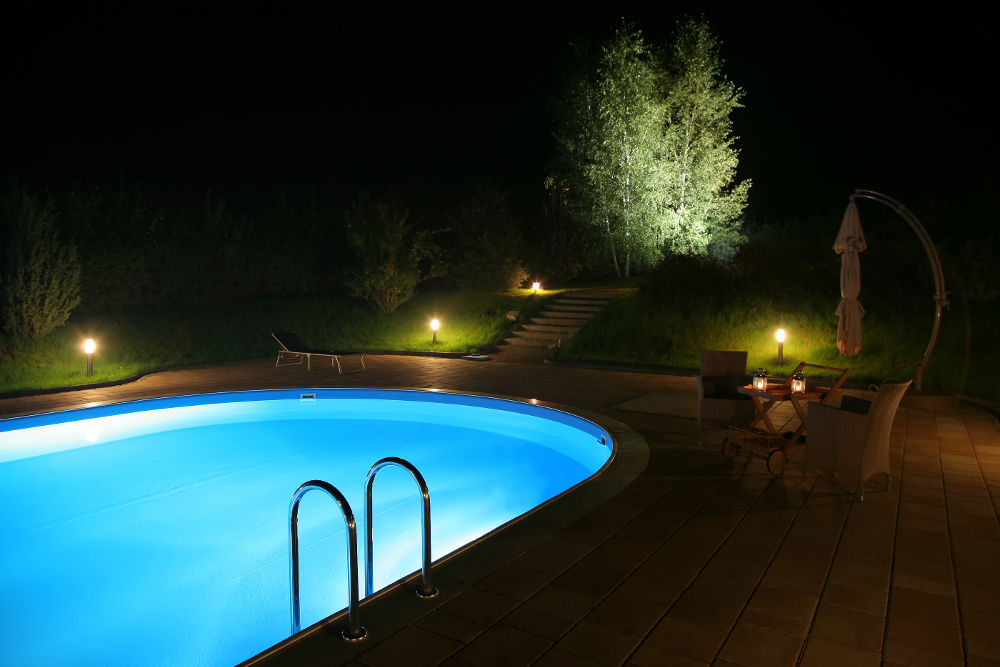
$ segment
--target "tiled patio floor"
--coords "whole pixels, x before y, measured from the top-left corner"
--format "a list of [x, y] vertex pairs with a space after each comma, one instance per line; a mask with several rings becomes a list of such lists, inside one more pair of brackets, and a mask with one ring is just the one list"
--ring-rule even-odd
[[693, 378], [551, 366], [409, 357], [370, 356], [366, 372], [338, 377], [335, 371], [274, 368], [271, 359], [154, 374], [124, 386], [0, 400], [0, 417], [146, 397], [248, 388], [345, 386], [433, 388], [533, 398], [592, 410], [628, 424], [646, 439], [651, 451], [648, 468], [624, 491], [497, 568], [463, 584], [462, 590], [389, 636], [373, 632], [370, 640], [325, 654], [321, 664], [404, 665], [1000, 665], [1000, 432], [992, 415], [972, 406], [944, 415], [901, 408], [893, 428], [891, 492], [871, 485], [863, 503], [854, 503], [827, 478], [808, 477], [805, 488], [800, 484], [801, 456], [794, 456], [784, 477], [772, 478], [761, 459], [729, 461], [719, 454], [722, 432], [711, 433], [700, 446], [693, 418], [617, 410], [613, 406], [646, 393], [693, 396]]

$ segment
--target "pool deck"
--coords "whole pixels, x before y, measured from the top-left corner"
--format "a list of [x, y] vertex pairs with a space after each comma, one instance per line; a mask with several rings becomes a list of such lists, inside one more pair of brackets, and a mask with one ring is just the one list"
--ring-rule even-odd
[[784, 477], [771, 477], [762, 459], [728, 461], [719, 451], [723, 431], [709, 431], [700, 445], [693, 416], [694, 381], [691, 377], [495, 361], [481, 362], [426, 357], [368, 356], [365, 372], [340, 375], [333, 369], [277, 368], [267, 359], [157, 373], [120, 386], [0, 399], [1, 417], [158, 396], [260, 388], [305, 387], [428, 388], [528, 398], [580, 408], [627, 424], [645, 439], [651, 451], [647, 468], [624, 490], [535, 541], [524, 552], [460, 581], [460, 587], [414, 619], [385, 632], [376, 613], [363, 617], [371, 638], [323, 654], [322, 664], [391, 665], [913, 665], [1000, 665], [1000, 429], [990, 413], [966, 404], [947, 414], [901, 408], [893, 425], [891, 492], [872, 482], [863, 503], [854, 502], [827, 477], [809, 476], [800, 484], [801, 455], [793, 456]]

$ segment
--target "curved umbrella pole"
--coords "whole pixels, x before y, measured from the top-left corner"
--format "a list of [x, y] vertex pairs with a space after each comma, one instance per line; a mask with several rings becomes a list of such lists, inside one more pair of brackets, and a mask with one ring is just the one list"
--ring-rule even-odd
[[945, 287], [943, 272], [936, 248], [927, 231], [913, 213], [901, 203], [886, 195], [875, 191], [863, 189], [857, 189], [849, 198], [851, 202], [860, 197], [876, 201], [885, 205], [897, 212], [911, 227], [917, 235], [926, 252], [931, 265], [936, 290], [933, 298], [935, 302], [935, 313], [931, 336], [922, 359], [916, 369], [915, 387], [917, 391], [922, 391], [922, 375], [936, 342], [939, 333], [942, 308], [949, 305], [948, 293]]

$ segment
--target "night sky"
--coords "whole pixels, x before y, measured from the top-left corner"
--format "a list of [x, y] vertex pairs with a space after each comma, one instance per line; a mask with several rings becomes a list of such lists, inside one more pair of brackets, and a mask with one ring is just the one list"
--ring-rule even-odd
[[[126, 181], [167, 190], [211, 190], [240, 196], [269, 191], [278, 185], [316, 185], [349, 200], [360, 187], [391, 187], [414, 202], [443, 206], [481, 182], [509, 189], [523, 210], [532, 213], [551, 152], [552, 108], [570, 42], [604, 39], [624, 17], [639, 26], [650, 41], [664, 42], [684, 14], [704, 11], [698, 3], [656, 3], [658, 8], [616, 3], [590, 10], [574, 5], [475, 5], [400, 10], [386, 7], [340, 13], [291, 9], [186, 11], [166, 4], [153, 11], [144, 4], [140, 10], [12, 9], [2, 27], [7, 120], [3, 176], [36, 186]], [[720, 8], [703, 9], [723, 45], [727, 76], [746, 91], [745, 108], [733, 116], [742, 151], [741, 176], [753, 179], [750, 215], [773, 218], [801, 214], [815, 207], [840, 206], [854, 187], [869, 187], [897, 197], [960, 197], [960, 192], [995, 188], [988, 163], [995, 151], [989, 95], [993, 57], [986, 18], [954, 9], [948, 14], [877, 15], [860, 7], [792, 15], [764, 7]]]

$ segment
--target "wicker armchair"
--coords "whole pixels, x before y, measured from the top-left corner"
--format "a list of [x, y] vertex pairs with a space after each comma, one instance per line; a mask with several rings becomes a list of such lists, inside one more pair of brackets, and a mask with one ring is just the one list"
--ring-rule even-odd
[[749, 396], [737, 393], [737, 388], [749, 384], [750, 378], [746, 372], [748, 351], [732, 351], [700, 350], [700, 371], [695, 377], [698, 395], [697, 418], [700, 442], [702, 435], [702, 424], [704, 419], [708, 419], [724, 421], [728, 424], [737, 421], [749, 421], [753, 414], [753, 403]]
[[857, 408], [858, 400], [851, 407], [847, 396], [841, 408], [815, 403], [808, 404], [808, 442], [806, 446], [802, 477], [804, 485], [807, 470], [819, 469], [834, 473], [845, 487], [851, 488], [859, 500], [863, 500], [865, 483], [875, 474], [882, 473], [886, 474], [886, 488], [889, 489], [889, 440], [892, 424], [901, 400], [912, 381], [900, 382], [885, 381], [879, 388], [871, 405]]

